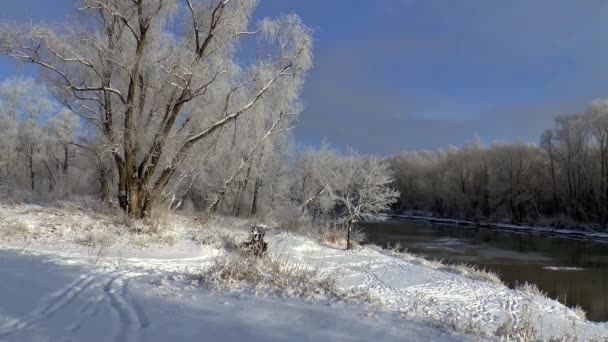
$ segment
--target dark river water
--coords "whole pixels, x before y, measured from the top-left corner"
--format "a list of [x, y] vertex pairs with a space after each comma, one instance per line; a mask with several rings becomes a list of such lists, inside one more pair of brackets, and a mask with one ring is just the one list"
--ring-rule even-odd
[[596, 321], [608, 321], [608, 244], [553, 237], [515, 233], [479, 228], [467, 228], [450, 225], [439, 225], [401, 220], [369, 223], [364, 228], [368, 242], [385, 247], [389, 244], [393, 245], [398, 242], [411, 253], [424, 256], [428, 259], [437, 259], [452, 263], [465, 263], [477, 265], [496, 272], [505, 283], [512, 287], [525, 282], [533, 283], [550, 296], [569, 306], [580, 305], [587, 313], [587, 318]]

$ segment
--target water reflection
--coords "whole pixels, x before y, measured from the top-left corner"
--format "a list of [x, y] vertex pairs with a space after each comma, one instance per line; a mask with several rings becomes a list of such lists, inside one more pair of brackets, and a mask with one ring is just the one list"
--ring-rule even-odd
[[390, 221], [366, 224], [365, 229], [369, 242], [384, 246], [398, 242], [409, 251], [433, 259], [439, 259], [449, 262], [465, 262], [485, 267], [498, 273], [503, 281], [510, 286], [527, 281], [535, 284], [550, 296], [569, 306], [580, 305], [587, 313], [588, 319], [598, 321], [608, 321], [608, 244], [574, 240], [553, 237], [530, 235], [485, 229], [435, 225], [406, 221]]

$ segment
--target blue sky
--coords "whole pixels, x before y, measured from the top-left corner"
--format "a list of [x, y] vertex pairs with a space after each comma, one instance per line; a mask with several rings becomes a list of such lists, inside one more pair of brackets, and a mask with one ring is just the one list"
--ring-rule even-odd
[[[558, 114], [583, 110], [591, 100], [608, 95], [608, 0], [511, 0], [507, 1], [469, 0], [262, 0], [255, 17], [271, 16], [291, 12], [298, 13], [315, 32], [315, 67], [309, 78], [303, 96], [306, 107], [296, 132], [298, 143], [318, 145], [325, 137], [335, 147], [351, 146], [365, 153], [391, 154], [403, 150], [436, 148], [450, 145], [463, 145], [477, 135], [485, 142], [522, 140], [535, 143], [543, 129], [551, 127], [553, 118]], [[35, 20], [60, 21], [73, 7], [74, 0], [4, 0], [1, 17], [19, 21]], [[10, 77], [24, 72], [24, 68], [0, 58], [0, 77]]]

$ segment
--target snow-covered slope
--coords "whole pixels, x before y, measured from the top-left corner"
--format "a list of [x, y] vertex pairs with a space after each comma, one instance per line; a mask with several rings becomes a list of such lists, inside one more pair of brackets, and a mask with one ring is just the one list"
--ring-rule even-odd
[[129, 272], [105, 268], [61, 265], [44, 257], [19, 254], [0, 250], [0, 341], [20, 342], [37, 341], [122, 341], [126, 342], [207, 341], [450, 341], [464, 341], [464, 337], [442, 331], [425, 325], [408, 322], [388, 313], [379, 313], [372, 318], [363, 305], [328, 304], [312, 303], [297, 299], [275, 299], [235, 293], [218, 294], [197, 288], [180, 288], [179, 292], [164, 290], [156, 284], [157, 274], [145, 272]]
[[401, 258], [387, 253], [378, 248], [365, 247], [358, 251], [350, 252], [320, 245], [308, 239], [278, 234], [272, 238], [272, 249], [285, 251], [286, 257], [295, 258], [301, 262], [337, 275], [340, 285], [345, 288], [363, 288], [369, 291], [373, 298], [383, 304], [386, 309], [401, 312], [406, 318], [442, 322], [447, 326], [453, 326], [459, 330], [467, 330], [480, 331], [488, 336], [493, 334], [504, 323], [510, 319], [516, 322], [522, 321], [527, 315], [537, 326], [537, 331], [543, 330], [544, 337], [576, 335], [579, 339], [588, 340], [608, 341], [608, 323], [594, 323], [581, 319], [574, 310], [567, 308], [557, 301], [539, 296], [535, 296], [490, 282], [476, 280], [452, 273], [423, 260]]
[[[36, 341], [46, 334], [60, 341], [81, 341], [86, 335], [113, 341], [152, 341], [205, 339], [208, 335], [218, 340], [233, 340], [250, 335], [260, 340], [282, 340], [291, 335], [294, 340], [434, 340], [490, 339], [501, 326], [522, 326], [530, 323], [542, 338], [570, 336], [589, 341], [608, 341], [608, 323], [593, 323], [580, 318], [576, 312], [553, 300], [510, 289], [494, 282], [476, 280], [451, 272], [442, 265], [407, 255], [398, 255], [373, 246], [362, 247], [354, 251], [324, 245], [314, 240], [273, 230], [267, 236], [271, 257], [315, 270], [318, 274], [336, 279], [338, 289], [365, 294], [359, 302], [348, 304], [337, 298], [322, 298], [316, 302], [301, 298], [274, 298], [277, 292], [252, 292], [217, 293], [197, 281], [197, 276], [228, 252], [225, 245], [243, 240], [246, 236], [246, 222], [223, 218], [204, 228], [187, 218], [176, 217], [165, 228], [164, 236], [171, 236], [171, 244], [162, 239], [123, 233], [126, 228], [84, 211], [63, 210], [17, 206], [0, 207], [0, 334], [14, 341]], [[106, 233], [123, 234], [110, 245], [89, 244], [89, 233], [103, 229]], [[6, 232], [12, 229], [24, 230], [32, 237], [19, 239]], [[466, 337], [446, 330], [455, 330], [470, 334]]]

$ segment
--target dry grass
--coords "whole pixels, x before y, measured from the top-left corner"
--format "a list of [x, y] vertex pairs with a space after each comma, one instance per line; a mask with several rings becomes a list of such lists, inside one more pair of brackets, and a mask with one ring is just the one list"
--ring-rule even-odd
[[76, 243], [81, 245], [87, 247], [88, 253], [91, 263], [97, 264], [104, 258], [107, 251], [111, 246], [115, 244], [115, 240], [111, 233], [107, 229], [99, 228], [91, 228], [81, 237], [76, 239]]
[[[0, 239], [8, 242], [25, 241], [29, 243], [39, 243], [51, 245], [62, 245], [66, 243], [72, 243], [92, 249], [102, 249], [101, 246], [121, 244], [137, 248], [143, 248], [154, 245], [166, 246], [175, 244], [179, 237], [187, 227], [193, 227], [186, 217], [173, 217], [168, 214], [144, 220], [134, 220], [120, 210], [106, 212], [86, 207], [87, 203], [59, 202], [57, 206], [49, 207], [30, 205], [0, 205]], [[101, 240], [113, 240], [109, 242]]]
[[458, 274], [471, 279], [487, 282], [499, 285], [503, 284], [499, 276], [495, 273], [486, 269], [478, 267], [479, 266], [460, 263], [458, 264], [446, 264], [442, 267], [439, 268], [450, 272]]
[[[347, 240], [347, 228], [340, 226], [329, 226], [321, 228], [320, 237], [320, 241], [325, 244], [333, 247], [342, 248], [346, 248]], [[363, 230], [359, 228], [353, 228], [351, 232], [351, 242], [354, 248], [360, 247], [365, 240], [366, 236]]]
[[206, 245], [229, 251], [234, 251], [238, 249], [241, 244], [246, 240], [246, 236], [243, 232], [239, 233], [225, 229], [213, 228], [199, 231], [192, 236], [192, 240], [201, 245]]
[[461, 315], [457, 312], [450, 310], [446, 316], [442, 320], [437, 321], [441, 328], [458, 332], [475, 336], [485, 336], [483, 331], [483, 327], [479, 320], [475, 320], [473, 316], [469, 312], [469, 314], [465, 316]]
[[371, 247], [381, 252], [407, 261], [412, 263], [417, 264], [434, 269], [441, 270], [461, 275], [468, 278], [481, 281], [487, 282], [498, 285], [504, 285], [499, 276], [495, 273], [489, 270], [472, 265], [462, 263], [454, 264], [449, 264], [434, 260], [429, 260], [417, 255], [407, 252], [398, 242], [392, 245], [388, 245], [386, 249], [384, 249], [378, 246]]
[[242, 251], [217, 258], [212, 266], [201, 274], [201, 280], [218, 290], [237, 290], [250, 289], [257, 293], [267, 293], [287, 297], [301, 297], [311, 299], [321, 299], [342, 294], [337, 288], [335, 279], [329, 276], [322, 276], [318, 272], [303, 265], [269, 256], [258, 258], [249, 253]]
[[[540, 297], [547, 298], [547, 293], [539, 289], [536, 285], [531, 283], [525, 282], [524, 284], [520, 284], [515, 287], [515, 289], [521, 291], [534, 297], [536, 296]], [[574, 312], [577, 317], [585, 321], [587, 318], [586, 312], [584, 310], [580, 305], [576, 305], [576, 306], [570, 309]]]
[[535, 296], [546, 297], [546, 293], [540, 290], [536, 285], [536, 284], [526, 282], [523, 284], [518, 284], [515, 288], [515, 289], [523, 292], [528, 294], [532, 296]]
[[84, 235], [76, 240], [77, 243], [86, 247], [92, 247], [94, 248], [100, 246], [104, 246], [108, 247], [112, 245], [114, 241], [113, 237], [107, 230], [94, 228], [85, 233]]
[[577, 305], [571, 310], [574, 310], [575, 313], [580, 319], [585, 320], [587, 319], [587, 314], [585, 310], [579, 305]]
[[[533, 342], [574, 342], [579, 341], [576, 329], [576, 320], [572, 319], [572, 325], [569, 332], [559, 336], [554, 336], [548, 335], [552, 332], [542, 332], [542, 316], [534, 317], [530, 308], [530, 303], [526, 304], [520, 308], [519, 312], [513, 312], [508, 309], [510, 305], [506, 302], [504, 310], [506, 314], [505, 320], [496, 330], [495, 335], [502, 341]], [[541, 322], [540, 331], [536, 327], [535, 322]], [[543, 334], [548, 333], [547, 337]]]
[[340, 246], [345, 247], [346, 243], [347, 231], [340, 227], [328, 227], [322, 231], [320, 238], [322, 242], [332, 246]]
[[494, 335], [500, 337], [504, 340], [513, 341], [535, 341], [539, 340], [532, 318], [532, 313], [528, 304], [524, 305], [520, 312], [512, 312], [508, 309], [510, 304], [506, 302], [506, 319], [498, 328]]
[[8, 223], [4, 225], [0, 225], [0, 235], [5, 239], [9, 241], [27, 240], [31, 233], [30, 229], [25, 223], [18, 221], [14, 222]]

